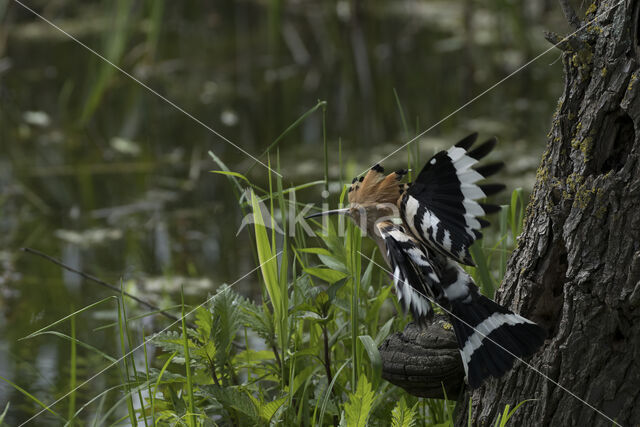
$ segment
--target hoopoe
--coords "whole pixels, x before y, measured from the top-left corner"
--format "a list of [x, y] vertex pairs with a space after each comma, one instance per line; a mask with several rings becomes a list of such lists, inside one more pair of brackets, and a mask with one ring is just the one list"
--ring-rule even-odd
[[433, 312], [432, 303], [436, 303], [448, 314], [456, 335], [468, 385], [475, 389], [489, 376], [500, 377], [513, 367], [514, 359], [533, 355], [543, 343], [546, 335], [541, 327], [480, 294], [472, 278], [459, 264], [474, 266], [469, 250], [470, 246], [482, 236], [480, 230], [490, 224], [482, 216], [499, 211], [499, 206], [477, 202], [504, 189], [500, 184], [475, 184], [501, 170], [503, 163], [494, 163], [475, 168], [471, 168], [494, 148], [497, 140], [491, 139], [471, 150], [478, 134], [472, 134], [452, 147], [433, 156], [412, 183], [400, 183], [408, 171], [400, 170], [385, 176], [383, 167], [375, 165], [364, 177], [354, 178], [348, 193], [349, 207], [311, 215], [343, 214], [353, 219], [357, 225], [376, 241], [391, 269], [397, 297], [404, 311], [410, 311], [415, 321], [422, 324], [429, 320]]

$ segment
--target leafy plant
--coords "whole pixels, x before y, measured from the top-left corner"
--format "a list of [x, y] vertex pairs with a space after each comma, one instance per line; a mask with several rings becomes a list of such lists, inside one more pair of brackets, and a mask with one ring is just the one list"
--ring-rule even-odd
[[[298, 224], [289, 224], [286, 218], [298, 215], [297, 190], [328, 183], [327, 158], [325, 162], [325, 179], [285, 188], [280, 176], [270, 178], [266, 189], [253, 184], [245, 175], [232, 171], [211, 153], [220, 170], [214, 171], [230, 180], [236, 193], [240, 211], [253, 213], [252, 249], [258, 266], [261, 300], [252, 301], [238, 294], [232, 284], [220, 286], [201, 306], [191, 309], [183, 303], [181, 324], [178, 329], [160, 332], [150, 338], [161, 353], [149, 359], [145, 349], [144, 370], [138, 368], [130, 350], [135, 348], [129, 321], [139, 317], [128, 315], [123, 295], [99, 301], [31, 334], [27, 338], [46, 335], [70, 340], [72, 351], [71, 365], [75, 367], [77, 350], [93, 352], [120, 370], [121, 384], [106, 390], [76, 410], [75, 394], [71, 394], [67, 415], [70, 423], [96, 399], [100, 402], [94, 422], [101, 424], [117, 415], [133, 424], [158, 425], [260, 425], [275, 424], [309, 426], [342, 425], [444, 426], [453, 425], [454, 403], [445, 399], [418, 399], [381, 379], [382, 363], [378, 348], [392, 330], [402, 330], [408, 321], [392, 296], [392, 284], [384, 271], [374, 266], [377, 249], [362, 239], [359, 228], [348, 222], [344, 238], [333, 222], [315, 223], [317, 235], [309, 239]], [[492, 296], [502, 277], [507, 253], [511, 250], [521, 229], [524, 205], [522, 192], [516, 189], [499, 219], [501, 235], [487, 237], [471, 249], [477, 265], [471, 272], [484, 293]], [[117, 300], [118, 321], [104, 327], [117, 327], [123, 356], [117, 359], [81, 342], [76, 338], [76, 317], [111, 299]], [[104, 396], [114, 390], [120, 393], [120, 400], [103, 412]], [[17, 388], [29, 399], [65, 422], [64, 417], [24, 390]], [[496, 421], [496, 426], [503, 426], [523, 402], [510, 411], [509, 405]], [[50, 329], [67, 320], [71, 321], [71, 336]], [[322, 100], [293, 125], [326, 106]], [[268, 218], [279, 218], [283, 235], [276, 234], [276, 226]], [[70, 369], [71, 384], [76, 384], [76, 370]], [[408, 161], [420, 161], [417, 150]], [[372, 260], [363, 265], [361, 252]], [[408, 133], [397, 93], [395, 97]], [[289, 236], [289, 227], [297, 227], [295, 235]], [[343, 190], [340, 196], [341, 206], [347, 192]], [[267, 151], [277, 148], [278, 138]], [[185, 314], [194, 312], [188, 324]]]
[[391, 415], [391, 423], [392, 427], [411, 427], [415, 426], [416, 422], [416, 410], [417, 404], [410, 408], [408, 406], [405, 400], [402, 396], [394, 408]]

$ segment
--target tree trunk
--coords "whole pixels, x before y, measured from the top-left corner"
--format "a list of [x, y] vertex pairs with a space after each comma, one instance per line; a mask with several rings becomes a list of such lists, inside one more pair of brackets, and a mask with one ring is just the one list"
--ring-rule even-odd
[[[522, 406], [511, 420], [515, 425], [558, 425], [613, 425], [608, 417], [625, 426], [640, 424], [640, 232], [640, 139], [635, 136], [640, 126], [640, 99], [638, 95], [638, 25], [639, 1], [603, 0], [587, 16], [583, 24], [599, 17], [567, 42], [561, 44], [566, 81], [539, 170], [519, 244], [510, 259], [504, 281], [496, 300], [544, 326], [549, 334], [543, 350], [526, 362], [552, 380], [547, 379], [521, 362], [502, 379], [492, 379], [479, 389], [463, 397], [462, 402], [473, 400], [472, 425], [489, 425], [507, 405], [513, 406], [526, 399], [538, 399]], [[461, 404], [457, 424], [466, 425], [468, 404]]]
[[[502, 378], [489, 380], [477, 390], [463, 394], [458, 403], [457, 425], [467, 425], [469, 397], [472, 401], [472, 425], [492, 425], [508, 403], [512, 407], [527, 399], [536, 399], [521, 406], [510, 421], [514, 425], [612, 425], [611, 418], [622, 425], [640, 425], [640, 249], [640, 138], [636, 138], [636, 129], [640, 129], [639, 64], [640, 53], [639, 34], [640, 0], [604, 0], [589, 8], [584, 22], [571, 24], [587, 25], [567, 41], [551, 33], [547, 37], [561, 48], [566, 81], [539, 170], [518, 246], [510, 258], [504, 281], [496, 296], [498, 302], [541, 324], [549, 334], [542, 349], [525, 364], [517, 361], [515, 368]], [[407, 359], [401, 351], [382, 355], [387, 378], [395, 362]], [[400, 379], [394, 382], [412, 392], [411, 385]], [[569, 3], [563, 0], [563, 10], [570, 16]]]

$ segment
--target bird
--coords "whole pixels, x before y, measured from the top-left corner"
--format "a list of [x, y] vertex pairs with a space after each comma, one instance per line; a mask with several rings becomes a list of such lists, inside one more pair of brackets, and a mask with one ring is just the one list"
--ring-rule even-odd
[[326, 211], [311, 215], [306, 218], [336, 214], [349, 216], [364, 233], [376, 241], [390, 270], [398, 300], [405, 313], [410, 312], [418, 325], [427, 325], [433, 318], [433, 305], [437, 305], [448, 315], [456, 337], [468, 385], [473, 389], [480, 387], [489, 377], [499, 378], [512, 369], [515, 360], [535, 354], [544, 343], [546, 332], [541, 326], [481, 294], [473, 279], [461, 265], [475, 266], [469, 250], [473, 243], [482, 237], [481, 230], [491, 224], [482, 217], [499, 211], [499, 206], [478, 202], [505, 189], [503, 184], [477, 184], [496, 173], [505, 165], [501, 162], [489, 163], [483, 166], [475, 166], [492, 151], [498, 141], [494, 137], [476, 146], [478, 134], [473, 133], [446, 150], [438, 152], [429, 159], [413, 182], [402, 182], [409, 172], [405, 168], [386, 175], [382, 166], [376, 164], [363, 176], [354, 178], [348, 190], [349, 205], [345, 208]]

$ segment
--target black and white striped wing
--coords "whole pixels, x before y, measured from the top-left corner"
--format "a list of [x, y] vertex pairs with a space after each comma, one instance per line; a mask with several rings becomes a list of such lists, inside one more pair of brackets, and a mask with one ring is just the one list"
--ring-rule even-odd
[[407, 233], [402, 226], [386, 221], [377, 224], [378, 231], [384, 240], [386, 248], [387, 259], [392, 271], [397, 297], [404, 311], [410, 311], [417, 322], [431, 315], [432, 309], [429, 299], [434, 300], [440, 295], [439, 278], [425, 248], [414, 238]]
[[544, 342], [546, 331], [533, 322], [517, 314], [480, 294], [471, 277], [458, 264], [448, 259], [440, 268], [440, 281], [443, 291], [442, 304], [449, 315], [456, 335], [465, 372], [471, 388], [477, 388], [489, 377], [500, 377], [511, 369], [516, 359], [534, 354]]
[[474, 265], [469, 250], [474, 241], [482, 237], [480, 229], [490, 224], [479, 217], [498, 211], [498, 206], [480, 203], [476, 201], [503, 190], [505, 186], [498, 184], [477, 185], [477, 182], [497, 172], [504, 164], [496, 163], [476, 168], [471, 168], [492, 150], [496, 143], [496, 139], [491, 139], [470, 150], [478, 135], [474, 133], [449, 149], [436, 154], [428, 161], [416, 179], [400, 198], [400, 212], [403, 220], [411, 232], [422, 241], [450, 258], [467, 265]]

